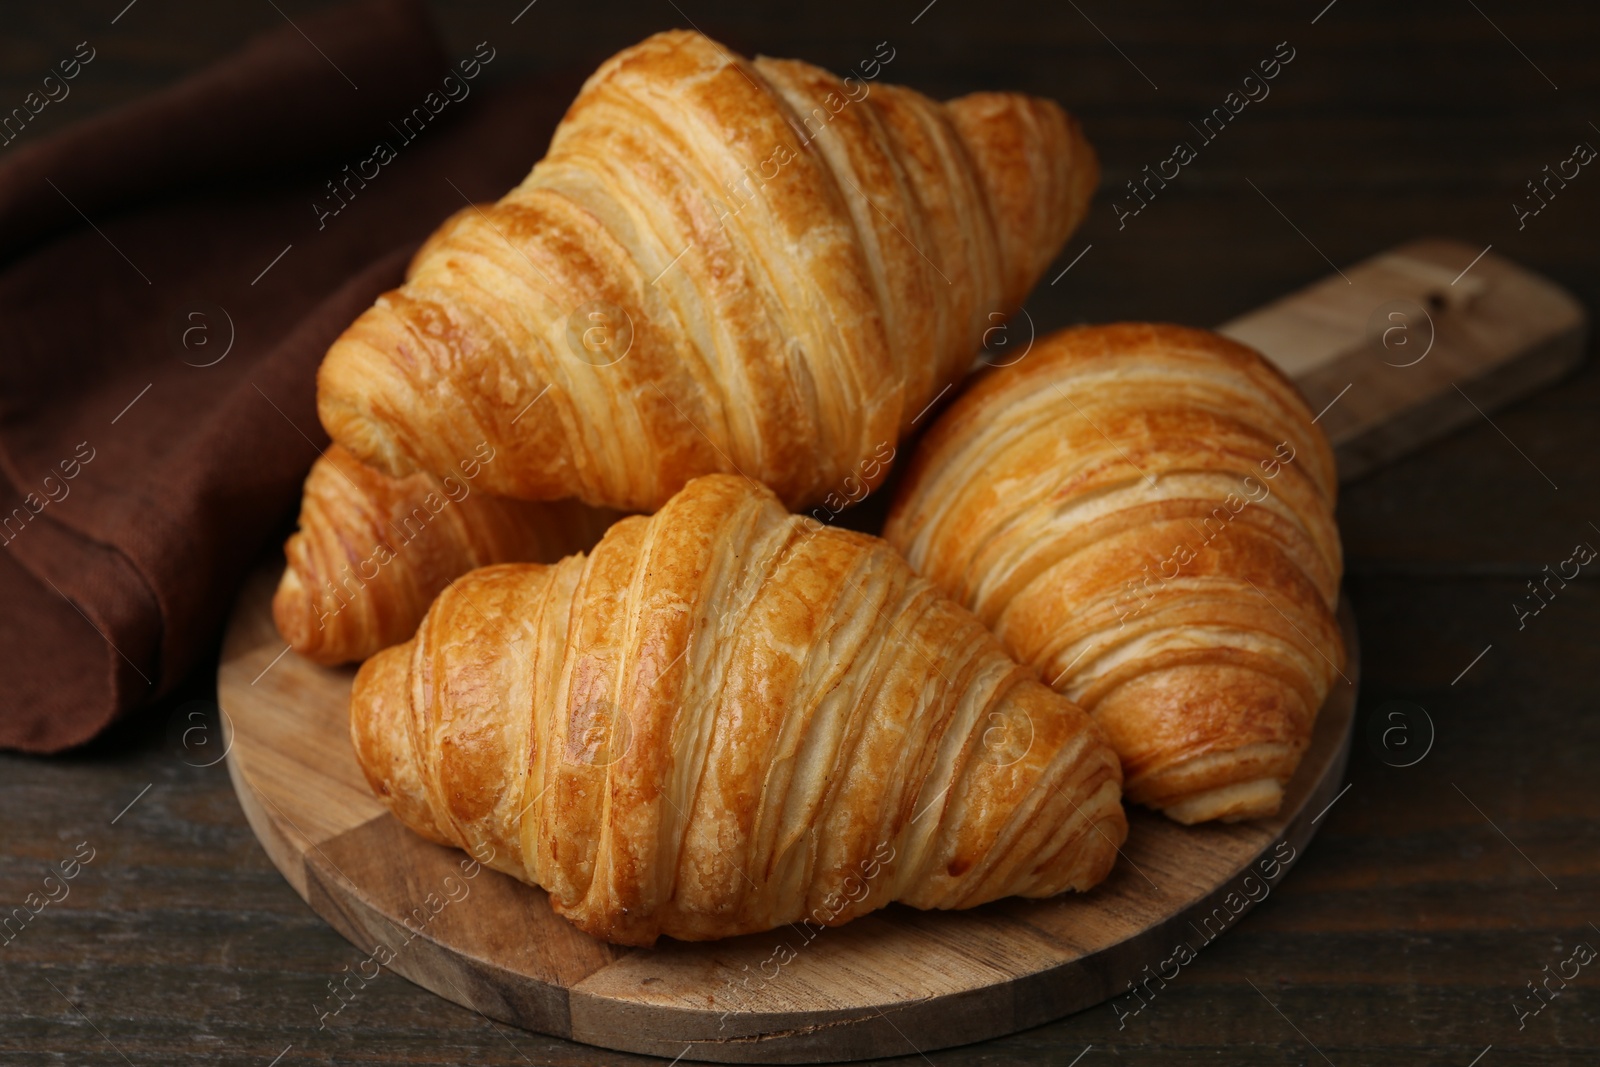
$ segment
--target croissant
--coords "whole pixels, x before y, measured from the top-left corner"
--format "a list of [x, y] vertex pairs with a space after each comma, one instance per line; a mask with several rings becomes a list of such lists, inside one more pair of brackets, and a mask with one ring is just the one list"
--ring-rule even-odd
[[630, 517], [613, 526], [593, 552], [552, 565], [508, 564], [476, 570], [440, 594], [412, 640], [372, 657], [358, 672], [351, 698], [351, 732], [358, 759], [373, 790], [405, 825], [428, 839], [468, 849], [505, 873], [548, 890], [553, 908], [584, 931], [617, 944], [649, 945], [659, 936], [707, 940], [800, 921], [833, 926], [896, 900], [921, 908], [966, 908], [1010, 894], [1039, 897], [1092, 886], [1107, 875], [1126, 832], [1117, 759], [1090, 718], [1011, 660], [975, 618], [933, 589], [879, 539], [808, 522], [785, 511], [770, 490], [737, 476], [712, 475], [693, 480], [652, 517]]
[[1254, 350], [1202, 330], [1130, 324], [1065, 330], [1039, 342], [1025, 359], [980, 380], [935, 423], [915, 454], [884, 533], [917, 569], [987, 622], [1013, 654], [1096, 718], [1121, 758], [1129, 800], [1156, 808], [1182, 823], [1273, 814], [1308, 742], [1318, 709], [1345, 662], [1335, 612], [1343, 558], [1333, 515], [1337, 479], [1331, 451], [1294, 386]]
[[494, 498], [476, 489], [474, 483], [496, 458], [482, 449], [463, 458], [455, 474], [442, 481], [420, 473], [396, 480], [364, 466], [335, 444], [314, 465], [305, 483], [298, 530], [285, 543], [287, 566], [273, 600], [273, 614], [280, 634], [298, 653], [327, 666], [361, 659], [411, 636], [434, 597], [454, 579], [477, 566], [504, 561], [550, 561], [593, 546], [617, 515], [572, 501], [542, 504]]
[[1077, 123], [1052, 102], [1016, 94], [980, 93], [941, 104], [908, 89], [831, 74], [799, 61], [739, 58], [697, 32], [657, 34], [611, 58], [588, 80], [529, 177], [495, 205], [462, 213], [425, 249], [407, 283], [379, 298], [330, 348], [319, 372], [318, 415], [331, 436], [361, 460], [397, 476], [419, 469], [441, 475], [481, 440], [507, 457], [486, 474], [486, 490], [531, 501], [569, 497], [627, 510], [652, 511], [698, 474], [734, 471], [767, 483], [792, 507], [813, 503], [870, 464], [872, 485], [888, 470], [868, 458], [898, 439], [927, 406], [969, 367], [985, 330], [1017, 308], [1087, 209], [1099, 168]]

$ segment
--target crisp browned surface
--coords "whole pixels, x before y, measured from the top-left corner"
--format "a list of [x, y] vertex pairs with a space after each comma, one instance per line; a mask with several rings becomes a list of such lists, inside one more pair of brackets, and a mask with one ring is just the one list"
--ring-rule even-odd
[[653, 517], [622, 520], [593, 551], [552, 565], [510, 564], [476, 570], [441, 593], [412, 640], [381, 653], [361, 667], [351, 699], [351, 733], [366, 779], [401, 821], [549, 892], [553, 909], [590, 934], [616, 943], [649, 945], [661, 934], [692, 941], [731, 936], [803, 921], [834, 927], [895, 900], [930, 909], [967, 908], [1009, 895], [1047, 897], [1102, 881], [1126, 833], [1117, 760], [1086, 714], [1030, 677], [975, 619], [911, 572], [884, 542], [861, 534], [817, 526], [785, 512], [770, 490], [731, 474], [695, 479]]
[[595, 504], [651, 511], [696, 474], [735, 471], [766, 482], [791, 506], [816, 503], [850, 477], [879, 482], [887, 466], [859, 469], [880, 449], [894, 445], [930, 400], [965, 371], [986, 330], [1016, 309], [1084, 213], [1098, 179], [1098, 164], [1076, 122], [1050, 101], [992, 91], [942, 105], [910, 89], [836, 76], [801, 61], [739, 58], [696, 32], [657, 34], [611, 58], [590, 78], [529, 178], [495, 205], [459, 214], [419, 257], [405, 286], [380, 298], [331, 349], [319, 375], [319, 413], [330, 434], [361, 459], [396, 474], [422, 469], [442, 476], [483, 440], [506, 454], [484, 477], [493, 492], [533, 500], [576, 496]]
[[1255, 351], [1214, 334], [1180, 327], [1127, 324], [1062, 331], [1043, 339], [1017, 365], [993, 369], [965, 391], [924, 437], [901, 487], [884, 534], [915, 567], [980, 615], [1017, 657], [1096, 716], [1123, 760], [1130, 799], [1161, 809], [1181, 822], [1255, 817], [1275, 812], [1330, 686], [1340, 681], [1344, 652], [1333, 613], [1343, 566], [1332, 506], [1337, 484], [1331, 451], [1293, 385]]
[[324, 665], [358, 661], [411, 636], [434, 597], [453, 579], [475, 567], [507, 561], [551, 561], [592, 546], [618, 516], [607, 510], [590, 508], [578, 502], [530, 503], [489, 496], [479, 487], [481, 475], [494, 461], [493, 451], [478, 450], [463, 457], [444, 480], [419, 473], [396, 479], [363, 465], [336, 443], [314, 464], [306, 481], [297, 532], [284, 545], [288, 563], [272, 605], [279, 632], [301, 654]]

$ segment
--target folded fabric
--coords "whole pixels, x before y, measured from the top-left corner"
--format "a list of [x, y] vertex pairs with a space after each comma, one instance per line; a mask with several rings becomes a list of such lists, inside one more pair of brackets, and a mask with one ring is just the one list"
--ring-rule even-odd
[[48, 753], [85, 742], [120, 714], [169, 691], [215, 642], [240, 582], [292, 517], [302, 478], [327, 441], [314, 412], [315, 367], [332, 339], [378, 295], [400, 281], [408, 254], [439, 221], [469, 200], [489, 199], [527, 173], [582, 75], [487, 91], [494, 42], [447, 58], [419, 2], [363, 0], [279, 28], [176, 86], [48, 137], [20, 136], [0, 151], [0, 314], [8, 340], [0, 368], [0, 747]]

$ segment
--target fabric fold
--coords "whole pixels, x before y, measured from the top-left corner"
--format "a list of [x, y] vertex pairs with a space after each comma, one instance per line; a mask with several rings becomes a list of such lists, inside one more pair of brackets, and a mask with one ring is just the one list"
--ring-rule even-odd
[[[484, 73], [494, 43], [449, 58], [416, 0], [361, 0], [278, 28], [172, 87], [30, 143], [20, 138], [0, 152], [0, 317], [8, 339], [0, 363], [0, 747], [48, 753], [85, 742], [119, 715], [172, 689], [215, 642], [242, 578], [287, 528], [305, 473], [328, 441], [315, 416], [315, 370], [329, 343], [381, 292], [399, 283], [409, 254], [439, 221], [469, 200], [491, 199], [522, 177], [543, 151], [577, 77], [489, 90]], [[365, 165], [381, 144], [389, 150], [378, 172]]]

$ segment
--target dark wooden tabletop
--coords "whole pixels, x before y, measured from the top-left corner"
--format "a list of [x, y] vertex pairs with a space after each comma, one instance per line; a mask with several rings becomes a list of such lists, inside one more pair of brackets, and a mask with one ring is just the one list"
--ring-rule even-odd
[[[1348, 487], [1339, 510], [1366, 671], [1349, 786], [1284, 884], [1123, 1027], [1105, 1006], [1006, 1039], [921, 1056], [909, 1033], [906, 1063], [1479, 1065], [1600, 1064], [1600, 961], [1579, 968], [1585, 945], [1600, 948], [1600, 735], [1597, 683], [1600, 585], [1587, 569], [1520, 628], [1514, 607], [1534, 575], [1600, 538], [1600, 370], [1591, 364], [1573, 377]], [[1600, 295], [1600, 171], [1579, 173], [1537, 217], [1517, 219], [1525, 184], [1584, 142], [1600, 147], [1600, 10], [1585, 2], [1311, 0], [1216, 3], [994, 0], [817, 0], [801, 5], [722, 0], [477, 0], [434, 8], [454, 52], [488, 38], [504, 57], [494, 74], [589, 65], [654, 30], [692, 24], [743, 51], [802, 57], [842, 71], [889, 42], [895, 57], [884, 76], [944, 96], [981, 88], [1018, 88], [1057, 98], [1082, 117], [1106, 167], [1101, 198], [1059, 265], [1093, 245], [1063, 283], [1038, 292], [1029, 307], [1039, 328], [1126, 317], [1214, 325], [1353, 261], [1417, 235], [1442, 234], [1494, 249], [1563, 283], [1592, 308]], [[557, 1064], [651, 1062], [499, 1026], [386, 973], [324, 1030], [316, 1011], [353, 949], [301, 902], [254, 841], [222, 767], [173, 745], [172, 732], [214, 695], [212, 661], [175, 697], [124, 722], [87, 749], [50, 760], [0, 754], [0, 911], [43, 889], [48, 865], [91, 856], [61, 898], [0, 950], [0, 1064]], [[97, 61], [25, 134], [30, 138], [178, 79], [315, 2], [56, 1], [6, 7], [0, 22], [0, 107], [21, 99], [79, 40], [92, 40]], [[1249, 109], [1137, 217], [1119, 229], [1113, 195], [1147, 163], [1156, 163], [1283, 41], [1295, 57]], [[1367, 729], [1412, 706], [1409, 748]]]

